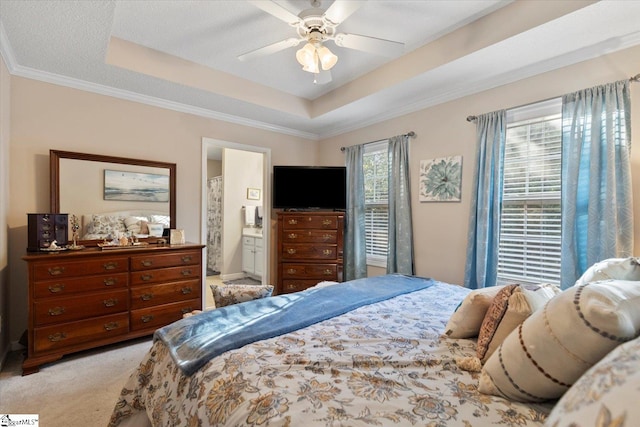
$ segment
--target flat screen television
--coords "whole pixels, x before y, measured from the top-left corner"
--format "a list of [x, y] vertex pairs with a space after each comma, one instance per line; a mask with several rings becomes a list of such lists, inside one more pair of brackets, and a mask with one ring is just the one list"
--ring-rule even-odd
[[293, 210], [315, 210], [319, 209], [328, 210], [346, 210], [346, 167], [289, 166], [273, 166], [273, 208]]

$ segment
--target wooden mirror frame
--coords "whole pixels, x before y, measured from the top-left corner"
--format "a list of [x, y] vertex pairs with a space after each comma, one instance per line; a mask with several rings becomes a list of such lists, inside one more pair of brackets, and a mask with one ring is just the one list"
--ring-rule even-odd
[[[50, 150], [50, 205], [52, 213], [60, 213], [60, 159], [71, 159], [97, 162], [123, 164], [157, 168], [165, 168], [169, 170], [169, 203], [170, 229], [176, 229], [176, 163], [171, 163], [111, 156], [110, 156], [54, 150]], [[82, 244], [88, 245], [100, 243], [103, 240], [81, 240]]]

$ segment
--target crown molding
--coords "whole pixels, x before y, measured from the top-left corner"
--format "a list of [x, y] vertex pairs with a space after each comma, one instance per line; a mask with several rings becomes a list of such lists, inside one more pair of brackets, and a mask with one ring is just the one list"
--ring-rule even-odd
[[0, 20], [0, 54], [2, 57], [10, 74], [14, 74], [15, 70], [15, 66], [16, 62], [14, 54], [5, 31], [4, 26]]

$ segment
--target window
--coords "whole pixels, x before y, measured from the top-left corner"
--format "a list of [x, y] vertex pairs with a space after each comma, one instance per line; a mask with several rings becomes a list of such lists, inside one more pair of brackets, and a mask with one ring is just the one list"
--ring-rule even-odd
[[365, 152], [363, 156], [363, 162], [365, 193], [365, 219], [367, 264], [382, 267], [386, 267], [388, 244], [388, 146], [387, 140], [383, 142], [368, 144], [365, 148]]
[[503, 191], [498, 258], [498, 284], [511, 283], [560, 283], [561, 223], [561, 102], [557, 99], [510, 111], [507, 117], [507, 130], [503, 170]]

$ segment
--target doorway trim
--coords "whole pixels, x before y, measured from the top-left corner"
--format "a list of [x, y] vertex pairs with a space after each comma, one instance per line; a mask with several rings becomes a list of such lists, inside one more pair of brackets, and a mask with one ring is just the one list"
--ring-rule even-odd
[[[207, 169], [208, 151], [212, 148], [226, 148], [244, 151], [259, 153], [263, 154], [263, 193], [262, 197], [263, 203], [263, 269], [262, 284], [269, 284], [271, 275], [270, 252], [270, 245], [271, 223], [270, 217], [271, 211], [271, 149], [266, 147], [262, 147], [203, 137], [202, 141], [201, 166], [202, 170], [201, 219], [201, 241], [205, 243], [205, 251], [203, 271], [206, 278], [206, 267], [207, 215]], [[206, 280], [203, 280], [203, 297], [206, 296], [207, 289]], [[207, 300], [203, 298], [203, 303]]]

